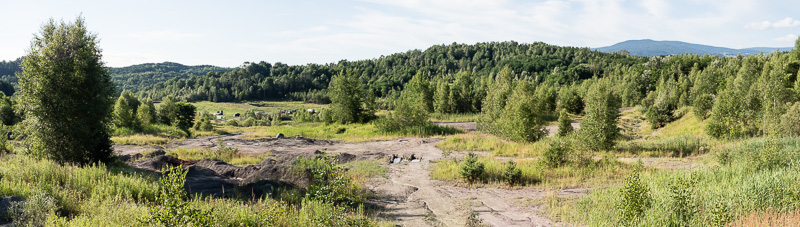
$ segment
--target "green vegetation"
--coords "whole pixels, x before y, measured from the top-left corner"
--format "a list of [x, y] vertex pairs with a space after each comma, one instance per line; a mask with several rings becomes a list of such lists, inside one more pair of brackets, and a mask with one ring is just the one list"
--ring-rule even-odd
[[605, 82], [597, 82], [592, 87], [587, 95], [586, 102], [585, 115], [583, 120], [580, 124], [581, 128], [580, 133], [581, 138], [587, 148], [595, 150], [609, 150], [615, 145], [619, 132], [618, 124], [620, 103], [617, 96]]
[[108, 123], [110, 119], [113, 101], [114, 87], [110, 80], [110, 76], [101, 59], [102, 54], [97, 44], [97, 36], [87, 31], [83, 18], [78, 18], [72, 23], [50, 21], [43, 25], [39, 34], [34, 36], [30, 51], [22, 62], [23, 70], [20, 76], [18, 97], [25, 119], [17, 129], [26, 135], [25, 140], [31, 146], [23, 151], [33, 156], [49, 158], [59, 162], [85, 164], [110, 160], [112, 152], [110, 145]]
[[155, 203], [149, 208], [149, 217], [139, 221], [144, 224], [155, 226], [210, 226], [215, 223], [212, 214], [213, 210], [202, 210], [189, 207], [185, 201], [188, 197], [186, 193], [183, 189], [187, 172], [181, 166], [173, 167], [166, 171], [164, 175], [159, 182], [157, 195]]
[[331, 102], [330, 109], [332, 122], [344, 124], [361, 122], [362, 123], [371, 120], [374, 116], [374, 96], [365, 92], [353, 72], [341, 72], [332, 78], [328, 89]]

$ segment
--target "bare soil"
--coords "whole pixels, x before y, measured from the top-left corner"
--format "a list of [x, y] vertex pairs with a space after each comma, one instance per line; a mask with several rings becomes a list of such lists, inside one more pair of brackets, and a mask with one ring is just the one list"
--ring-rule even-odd
[[[190, 173], [187, 177], [187, 184], [192, 184], [193, 191], [217, 195], [230, 194], [234, 186], [244, 187], [249, 191], [281, 183], [275, 180], [281, 177], [286, 177], [286, 165], [298, 157], [312, 156], [316, 150], [324, 150], [347, 161], [366, 159], [371, 160], [382, 160], [382, 165], [387, 166], [388, 177], [375, 179], [367, 184], [367, 188], [378, 195], [370, 202], [382, 208], [381, 216], [389, 219], [399, 226], [464, 226], [473, 212], [478, 213], [478, 217], [491, 226], [552, 226], [561, 224], [554, 222], [543, 214], [542, 202], [548, 192], [535, 188], [508, 189], [495, 186], [473, 187], [430, 179], [430, 168], [434, 161], [443, 159], [441, 150], [434, 146], [442, 140], [413, 138], [361, 143], [347, 143], [299, 138], [244, 140], [240, 134], [231, 134], [219, 137], [226, 146], [235, 146], [242, 152], [252, 154], [271, 153], [271, 157], [259, 165], [244, 167], [236, 167], [217, 161], [200, 160], [190, 167]], [[195, 148], [202, 149], [218, 147], [218, 137], [203, 137], [170, 142], [166, 149], [181, 148]], [[116, 153], [130, 155], [158, 147], [115, 146]], [[149, 159], [132, 163], [132, 165], [157, 168], [157, 162]], [[401, 162], [392, 164], [388, 159], [392, 155], [405, 158]], [[285, 182], [289, 185], [301, 185], [303, 182]], [[219, 191], [220, 186], [228, 187], [228, 191]], [[162, 158], [164, 163], [168, 161], [162, 155], [151, 159]], [[586, 190], [578, 189], [579, 194], [585, 194]], [[573, 194], [565, 191], [557, 194]], [[410, 161], [411, 154], [416, 158]], [[202, 183], [210, 182], [214, 185]]]

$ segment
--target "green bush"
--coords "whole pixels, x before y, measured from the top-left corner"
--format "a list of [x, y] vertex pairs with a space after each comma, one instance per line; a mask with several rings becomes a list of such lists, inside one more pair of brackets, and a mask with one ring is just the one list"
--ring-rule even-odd
[[247, 118], [246, 120], [242, 121], [240, 126], [243, 127], [247, 127], [256, 126], [255, 121], [255, 119], [251, 118]]
[[566, 110], [562, 110], [559, 115], [558, 122], [558, 130], [557, 135], [561, 137], [565, 136], [573, 132], [575, 130], [572, 126], [572, 121], [569, 117]]
[[780, 118], [780, 127], [782, 135], [793, 136], [800, 136], [800, 102], [795, 102]]
[[694, 193], [694, 187], [697, 182], [696, 178], [692, 177], [690, 179], [679, 177], [669, 184], [668, 188], [670, 196], [672, 200], [671, 209], [672, 211], [669, 226], [690, 226], [692, 219], [697, 212], [698, 207], [695, 202]]
[[639, 172], [634, 172], [625, 179], [624, 185], [620, 190], [622, 198], [617, 205], [619, 224], [623, 226], [633, 226], [638, 225], [646, 210], [650, 207], [652, 200], [649, 193], [649, 189], [640, 179]]
[[553, 168], [559, 167], [567, 162], [567, 152], [569, 148], [568, 143], [561, 141], [555, 141], [551, 143], [550, 147], [545, 150], [543, 154], [542, 160], [546, 166]]
[[511, 186], [517, 185], [517, 184], [521, 183], [522, 171], [516, 167], [516, 163], [514, 161], [510, 160], [509, 161], [506, 165], [506, 168], [503, 174], [503, 177], [508, 185]]
[[239, 122], [235, 120], [230, 120], [226, 122], [225, 125], [229, 126], [238, 127], [239, 127]]
[[348, 170], [342, 166], [336, 165], [335, 160], [323, 153], [318, 155], [313, 159], [308, 159], [302, 158], [297, 160], [293, 166], [294, 171], [303, 173], [309, 178], [309, 184], [305, 198], [310, 200], [339, 205], [345, 205], [353, 207], [364, 202], [366, 199], [363, 189], [357, 183], [353, 182], [351, 177], [347, 174]]
[[184, 201], [188, 197], [183, 189], [187, 172], [182, 166], [170, 168], [161, 179], [159, 182], [159, 190], [156, 202], [150, 207], [148, 219], [140, 220], [143, 224], [158, 226], [210, 226], [214, 225], [214, 219], [212, 215], [212, 210], [204, 211], [188, 207], [188, 203]]
[[478, 156], [470, 151], [465, 159], [460, 168], [459, 173], [467, 182], [471, 184], [477, 180], [479, 180], [484, 171], [484, 164], [478, 161]]

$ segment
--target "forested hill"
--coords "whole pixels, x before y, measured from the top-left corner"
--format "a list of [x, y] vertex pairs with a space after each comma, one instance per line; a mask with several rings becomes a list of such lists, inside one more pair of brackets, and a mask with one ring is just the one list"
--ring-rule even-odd
[[266, 62], [250, 63], [228, 72], [213, 72], [206, 75], [186, 78], [174, 78], [148, 87], [142, 90], [138, 95], [158, 100], [168, 95], [191, 101], [205, 100], [214, 101], [232, 101], [243, 100], [301, 98], [307, 101], [323, 101], [331, 76], [345, 69], [357, 71], [361, 81], [378, 96], [387, 96], [402, 88], [404, 83], [411, 79], [418, 71], [432, 77], [452, 82], [458, 72], [470, 73], [472, 77], [488, 76], [507, 66], [522, 77], [527, 77], [538, 82], [548, 82], [563, 84], [602, 75], [609, 66], [628, 66], [644, 62], [646, 58], [629, 56], [621, 54], [593, 51], [588, 48], [562, 47], [541, 43], [524, 44], [511, 41], [480, 43], [472, 45], [464, 44], [436, 45], [424, 50], [415, 50], [383, 56], [376, 59], [353, 61], [343, 61], [323, 65], [313, 64], [294, 66], [278, 63], [271, 64]]
[[643, 40], [630, 40], [618, 43], [611, 46], [597, 48], [595, 49], [604, 52], [616, 52], [624, 50], [628, 51], [631, 55], [640, 56], [678, 55], [683, 54], [714, 55], [725, 56], [734, 56], [739, 54], [750, 55], [773, 52], [777, 50], [784, 51], [788, 51], [794, 49], [791, 47], [779, 48], [761, 47], [740, 49], [736, 49], [697, 44], [675, 41], [657, 41], [647, 39]]
[[173, 78], [188, 78], [194, 76], [202, 76], [211, 72], [218, 73], [227, 72], [233, 70], [230, 68], [226, 68], [208, 65], [188, 66], [172, 62], [165, 62], [163, 63], [149, 63], [117, 68], [110, 68], [112, 75], [112, 80], [117, 86], [119, 91], [139, 92], [143, 88], [157, 83], [166, 81]]
[[[201, 76], [211, 72], [215, 72], [219, 73], [234, 70], [231, 68], [226, 68], [207, 65], [189, 66], [171, 62], [165, 62], [163, 63], [149, 63], [117, 68], [111, 67], [109, 69], [111, 73], [113, 83], [117, 86], [119, 92], [125, 91], [138, 92], [142, 88], [174, 78], [188, 78], [192, 76]], [[14, 73], [21, 71], [21, 57], [13, 61], [0, 61], [0, 90], [5, 91], [5, 87], [10, 85], [16, 84], [18, 80]]]

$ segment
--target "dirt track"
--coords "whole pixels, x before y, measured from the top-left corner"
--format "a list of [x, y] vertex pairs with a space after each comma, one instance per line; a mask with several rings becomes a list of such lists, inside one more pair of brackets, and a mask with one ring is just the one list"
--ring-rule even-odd
[[[290, 138], [276, 139], [243, 140], [240, 134], [232, 134], [221, 137], [226, 146], [234, 146], [239, 148], [241, 152], [253, 154], [269, 152], [278, 157], [290, 158], [294, 154], [306, 153], [325, 149], [331, 154], [344, 153], [355, 155], [354, 159], [375, 159], [386, 160], [387, 155], [409, 156], [413, 154], [421, 160], [412, 162], [404, 161], [396, 164], [382, 163], [387, 166], [388, 177], [373, 180], [366, 187], [379, 195], [371, 202], [384, 208], [381, 215], [394, 221], [394, 223], [403, 226], [462, 226], [466, 224], [469, 215], [475, 211], [489, 226], [548, 226], [559, 225], [543, 215], [540, 201], [547, 195], [545, 191], [530, 188], [514, 190], [494, 187], [474, 188], [461, 187], [454, 184], [430, 179], [431, 161], [443, 159], [441, 150], [435, 147], [440, 139], [420, 139], [416, 138], [360, 143], [341, 143], [329, 141]], [[214, 148], [217, 143], [217, 137], [190, 138], [169, 143], [166, 148]], [[116, 146], [118, 153], [135, 153], [150, 147]]]

